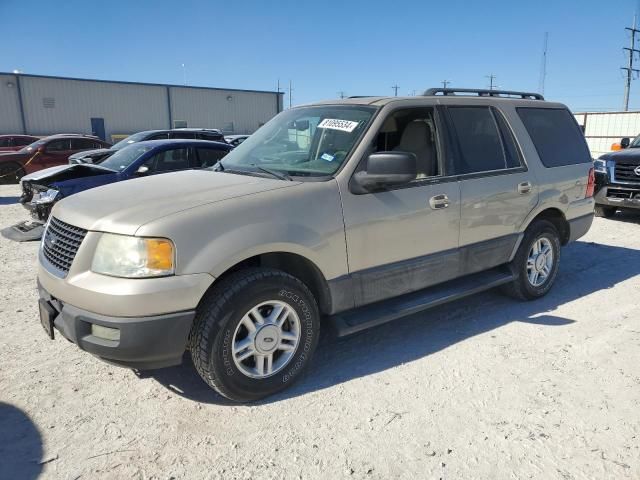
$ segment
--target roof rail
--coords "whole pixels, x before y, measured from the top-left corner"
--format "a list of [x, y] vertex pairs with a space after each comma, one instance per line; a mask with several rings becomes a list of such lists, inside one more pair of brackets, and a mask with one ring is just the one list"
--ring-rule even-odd
[[433, 96], [437, 95], [450, 96], [448, 95], [454, 96], [460, 93], [465, 94], [477, 94], [477, 96], [506, 97], [518, 97], [524, 99], [544, 100], [543, 95], [536, 93], [512, 91], [505, 90], [485, 89], [452, 88], [430, 88], [423, 93], [424, 96]]

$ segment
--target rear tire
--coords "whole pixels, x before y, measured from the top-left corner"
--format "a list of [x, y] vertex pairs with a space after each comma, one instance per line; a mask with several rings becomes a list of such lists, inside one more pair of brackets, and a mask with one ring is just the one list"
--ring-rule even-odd
[[226, 398], [240, 402], [253, 401], [275, 393], [288, 387], [300, 377], [310, 362], [319, 338], [320, 318], [316, 301], [309, 289], [298, 279], [282, 271], [264, 268], [254, 268], [237, 272], [224, 279], [207, 293], [198, 306], [190, 338], [190, 350], [195, 368], [206, 383]]
[[20, 179], [25, 175], [25, 171], [21, 165], [13, 162], [6, 163], [0, 163], [0, 184], [12, 184], [19, 183]]
[[532, 300], [544, 296], [552, 287], [557, 275], [560, 257], [560, 241], [558, 231], [552, 223], [546, 220], [537, 220], [528, 227], [520, 246], [510, 266], [516, 277], [514, 281], [504, 287], [505, 293], [522, 300]]
[[594, 210], [595, 214], [595, 216], [599, 217], [610, 218], [614, 216], [616, 212], [616, 208], [607, 206], [596, 205]]

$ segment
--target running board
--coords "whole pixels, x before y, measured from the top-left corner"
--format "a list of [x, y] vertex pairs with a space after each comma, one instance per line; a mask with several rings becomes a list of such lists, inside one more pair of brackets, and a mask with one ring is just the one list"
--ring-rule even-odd
[[463, 298], [513, 281], [515, 277], [507, 268], [503, 267], [469, 275], [456, 279], [422, 290], [400, 296], [396, 298], [375, 303], [337, 314], [329, 317], [338, 337], [345, 336], [398, 319], [402, 317], [420, 312], [439, 305]]

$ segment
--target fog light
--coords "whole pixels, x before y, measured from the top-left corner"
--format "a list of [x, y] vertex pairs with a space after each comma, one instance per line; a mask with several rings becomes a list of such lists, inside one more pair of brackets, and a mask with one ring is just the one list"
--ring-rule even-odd
[[107, 340], [116, 341], [120, 341], [120, 330], [115, 328], [106, 327], [92, 323], [91, 328], [91, 335]]

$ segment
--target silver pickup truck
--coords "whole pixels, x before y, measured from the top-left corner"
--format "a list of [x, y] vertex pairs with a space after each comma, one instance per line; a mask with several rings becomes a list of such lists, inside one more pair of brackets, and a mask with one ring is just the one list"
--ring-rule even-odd
[[566, 107], [526, 92], [439, 89], [414, 97], [369, 97], [329, 101], [290, 109], [276, 116], [211, 169], [148, 177], [96, 188], [60, 201], [54, 208], [39, 250], [40, 319], [51, 339], [56, 331], [80, 348], [110, 362], [135, 369], [156, 368], [179, 364], [188, 349], [200, 376], [220, 394], [237, 401], [252, 401], [283, 389], [299, 378], [311, 361], [321, 327], [331, 326], [342, 336], [481, 291], [499, 286], [519, 299], [535, 299], [547, 293], [557, 277], [561, 247], [585, 234], [592, 224], [594, 176], [590, 154], [578, 125]]

